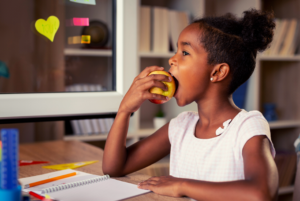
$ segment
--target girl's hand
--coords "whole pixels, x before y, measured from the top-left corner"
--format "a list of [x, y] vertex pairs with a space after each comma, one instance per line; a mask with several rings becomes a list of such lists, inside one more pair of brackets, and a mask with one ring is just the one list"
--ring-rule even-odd
[[120, 105], [119, 110], [120, 111], [124, 111], [128, 113], [132, 113], [138, 110], [143, 102], [148, 99], [167, 100], [167, 97], [162, 95], [157, 94], [153, 94], [149, 92], [150, 88], [154, 87], [158, 87], [165, 91], [168, 90], [167, 86], [162, 83], [162, 81], [169, 82], [171, 81], [169, 77], [165, 75], [157, 74], [153, 74], [149, 76], [148, 75], [150, 72], [155, 71], [160, 71], [164, 69], [163, 67], [153, 66], [144, 69], [134, 80], [130, 88], [124, 97]]
[[149, 190], [153, 191], [153, 192], [158, 194], [163, 195], [174, 197], [181, 197], [183, 196], [181, 192], [180, 193], [181, 188], [180, 187], [184, 179], [171, 176], [162, 176], [160, 177], [152, 177], [147, 180], [143, 181], [144, 182], [139, 183], [138, 188]]

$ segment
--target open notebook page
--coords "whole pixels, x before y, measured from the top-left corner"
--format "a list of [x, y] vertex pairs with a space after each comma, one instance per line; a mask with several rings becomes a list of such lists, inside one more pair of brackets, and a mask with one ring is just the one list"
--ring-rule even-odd
[[[101, 200], [120, 200], [150, 192], [149, 190], [145, 190], [137, 188], [137, 185], [132, 184], [113, 179], [109, 178], [111, 179], [101, 181], [96, 183], [89, 184], [62, 190], [57, 192], [47, 193], [51, 198], [58, 199], [62, 201], [77, 201], [88, 200], [92, 201]], [[44, 196], [41, 192], [42, 189], [59, 185], [71, 182], [89, 179], [99, 176], [85, 173], [79, 171], [71, 170], [71, 172], [63, 172], [63, 174], [71, 173], [75, 171], [78, 175], [48, 183], [22, 190], [26, 192], [33, 191]], [[36, 176], [34, 180], [29, 178], [19, 179], [22, 185], [26, 184], [33, 182], [38, 181]], [[44, 174], [49, 178], [61, 175], [63, 175], [59, 173], [62, 171], [57, 171], [55, 175], [51, 174]], [[41, 178], [45, 179], [45, 177]]]
[[94, 201], [102, 200], [109, 201], [121, 200], [127, 198], [139, 195], [150, 192], [149, 190], [145, 190], [137, 188], [137, 185], [132, 184], [113, 179], [110, 179], [91, 184], [59, 191], [47, 194], [52, 198], [58, 199], [62, 201], [81, 201], [85, 200]]

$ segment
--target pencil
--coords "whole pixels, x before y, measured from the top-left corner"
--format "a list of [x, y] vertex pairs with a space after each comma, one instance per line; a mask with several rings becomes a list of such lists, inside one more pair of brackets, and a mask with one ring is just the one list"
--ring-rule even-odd
[[39, 195], [31, 191], [28, 193], [36, 198], [39, 198], [37, 199], [43, 200], [45, 197]]
[[34, 182], [35, 183], [26, 184], [24, 187], [24, 189], [39, 185], [47, 183], [58, 180], [73, 176], [74, 176], [78, 173], [74, 172], [72, 173], [71, 173], [55, 177], [40, 181]]

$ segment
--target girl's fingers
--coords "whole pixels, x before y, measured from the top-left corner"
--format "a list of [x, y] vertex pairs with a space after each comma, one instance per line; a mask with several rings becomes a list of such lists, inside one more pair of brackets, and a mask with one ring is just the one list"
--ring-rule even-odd
[[[162, 83], [163, 82], [170, 82], [171, 80], [172, 79], [168, 76], [160, 74], [153, 74], [144, 78], [139, 79], [135, 81], [135, 85], [137, 88], [142, 86], [146, 86], [141, 88], [143, 89], [141, 90], [148, 90], [152, 87], [155, 86], [159, 87], [163, 90], [165, 91], [168, 90], [167, 86]], [[152, 86], [151, 84], [152, 82]]]
[[143, 99], [145, 100], [149, 99], [164, 100], [168, 100], [169, 98], [165, 96], [158, 94], [154, 94], [149, 92], [145, 92], [143, 95]]
[[146, 180], [148, 181], [143, 182], [143, 185], [155, 185], [159, 182], [158, 181], [150, 180]]
[[148, 76], [143, 79], [144, 80], [146, 81], [151, 80], [155, 80], [167, 82], [171, 82], [171, 80], [172, 78], [166, 75], [160, 74], [152, 74]]
[[163, 67], [155, 66], [149, 66], [151, 67], [147, 67], [136, 77], [139, 78], [143, 78], [149, 75], [150, 72], [155, 71], [160, 71], [165, 69]]
[[152, 177], [145, 181], [151, 180], [158, 181], [160, 180], [160, 177], [156, 176], [154, 176]]
[[157, 87], [162, 89], [163, 91], [167, 91], [168, 89], [168, 88], [165, 84], [160, 81], [155, 80], [151, 80], [139, 86], [140, 90], [144, 91], [148, 91], [149, 90], [153, 87]]
[[137, 186], [139, 187], [137, 188], [139, 188], [147, 190], [151, 190], [151, 192], [154, 185], [148, 184], [141, 184]]

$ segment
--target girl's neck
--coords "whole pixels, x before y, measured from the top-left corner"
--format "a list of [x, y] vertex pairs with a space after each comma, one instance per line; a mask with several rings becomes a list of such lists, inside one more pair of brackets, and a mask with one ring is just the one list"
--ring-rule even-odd
[[233, 101], [231, 95], [230, 97], [224, 98], [220, 97], [204, 101], [203, 100], [198, 102], [197, 104], [198, 106], [199, 124], [202, 126], [208, 127], [217, 125], [222, 124], [228, 119], [232, 119], [242, 110], [236, 106], [235, 105]]

